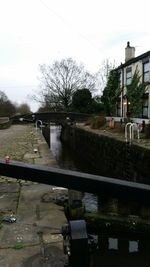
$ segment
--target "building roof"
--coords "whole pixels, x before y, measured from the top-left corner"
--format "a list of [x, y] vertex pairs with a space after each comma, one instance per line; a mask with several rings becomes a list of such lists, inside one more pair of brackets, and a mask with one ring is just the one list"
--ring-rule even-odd
[[131, 59], [127, 61], [123, 64], [121, 62], [121, 65], [115, 69], [121, 69], [132, 64], [133, 63], [138, 62], [138, 61], [143, 59], [149, 56], [150, 56], [150, 51], [149, 51], [145, 52], [145, 53]]

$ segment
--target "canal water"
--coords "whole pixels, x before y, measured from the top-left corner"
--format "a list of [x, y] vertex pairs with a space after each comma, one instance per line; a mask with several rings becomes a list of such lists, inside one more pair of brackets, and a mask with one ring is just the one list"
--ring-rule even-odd
[[[60, 140], [60, 136], [61, 128], [58, 126], [51, 126], [51, 150], [60, 168], [64, 169], [68, 169], [70, 170], [87, 172], [92, 173], [94, 174], [94, 170], [90, 169], [90, 165], [87, 169], [87, 165], [83, 162], [66, 146], [62, 144]], [[86, 193], [84, 196], [83, 201], [85, 205], [86, 209], [86, 210], [91, 211], [97, 210], [97, 198], [95, 195]]]
[[[112, 266], [119, 267], [146, 267], [150, 266], [150, 243], [148, 239], [142, 239], [137, 237], [136, 240], [129, 238], [118, 236], [103, 236], [103, 233], [98, 234], [100, 235], [94, 237], [97, 241], [97, 247], [91, 253], [91, 267], [98, 267], [102, 266], [108, 267]], [[81, 171], [94, 174], [98, 174], [88, 165], [88, 166], [72, 152], [69, 148], [62, 144], [60, 140], [60, 136], [61, 128], [58, 126], [51, 126], [51, 143], [50, 141], [51, 150], [60, 168], [78, 171]], [[97, 210], [97, 196], [91, 194], [85, 193], [83, 201], [87, 211], [93, 211]]]

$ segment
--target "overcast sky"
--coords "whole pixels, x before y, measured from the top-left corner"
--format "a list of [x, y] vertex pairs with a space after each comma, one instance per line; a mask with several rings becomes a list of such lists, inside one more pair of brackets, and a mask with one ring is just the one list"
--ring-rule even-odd
[[0, 90], [4, 91], [10, 100], [20, 103], [27, 102], [31, 105], [32, 111], [36, 111], [37, 105], [30, 101], [27, 96], [33, 94], [38, 87], [39, 83], [37, 77], [40, 75], [38, 65], [43, 63], [50, 64], [55, 60], [71, 57], [78, 63], [83, 63], [88, 71], [92, 73], [96, 72], [101, 68], [103, 60], [108, 59], [112, 62], [114, 61], [119, 64], [124, 62], [124, 51], [127, 41], [130, 41], [131, 46], [136, 46], [136, 56], [150, 50], [149, 4], [149, 0], [138, 1], [134, 0], [127, 0], [125, 1], [115, 0], [18, 0], [0, 0]]

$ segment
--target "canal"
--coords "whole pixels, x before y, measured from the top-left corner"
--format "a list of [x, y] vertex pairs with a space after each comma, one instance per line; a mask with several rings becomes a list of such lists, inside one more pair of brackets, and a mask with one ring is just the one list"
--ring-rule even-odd
[[[106, 236], [101, 233], [97, 234], [99, 235], [93, 237], [97, 240], [97, 247], [91, 251], [91, 267], [97, 267], [102, 266], [109, 267], [107, 266], [124, 267], [145, 267], [149, 266], [150, 260], [150, 243], [148, 239], [142, 238], [142, 239], [137, 237], [133, 239], [129, 237], [123, 236]], [[89, 173], [102, 175], [96, 172], [88, 165], [88, 166], [80, 159], [67, 147], [61, 143], [60, 138], [60, 134], [61, 128], [58, 126], [51, 126], [51, 143], [50, 141], [51, 150], [60, 168], [86, 172]], [[97, 196], [87, 193], [85, 193], [83, 201], [87, 211], [93, 211], [97, 210]]]

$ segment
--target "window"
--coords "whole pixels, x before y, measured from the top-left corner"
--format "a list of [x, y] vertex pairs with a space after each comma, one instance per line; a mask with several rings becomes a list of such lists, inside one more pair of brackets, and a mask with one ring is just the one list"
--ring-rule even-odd
[[150, 82], [150, 63], [148, 60], [147, 62], [143, 62], [143, 82], [146, 82], [144, 83], [149, 82]]
[[149, 94], [147, 93], [145, 93], [143, 97], [142, 112], [142, 117], [144, 118], [148, 118], [148, 104]]
[[126, 85], [130, 85], [132, 81], [132, 68], [130, 67], [126, 69]]

